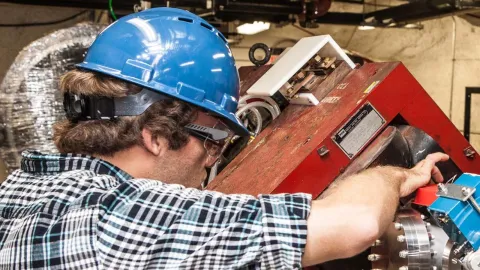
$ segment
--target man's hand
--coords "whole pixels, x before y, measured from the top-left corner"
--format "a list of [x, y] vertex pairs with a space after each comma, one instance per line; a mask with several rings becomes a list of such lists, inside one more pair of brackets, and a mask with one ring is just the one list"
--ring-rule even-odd
[[443, 182], [443, 177], [438, 168], [435, 164], [442, 161], [446, 161], [450, 158], [448, 155], [441, 153], [434, 153], [428, 155], [425, 159], [421, 161], [414, 167], [412, 169], [406, 170], [406, 180], [401, 184], [400, 191], [400, 196], [403, 197], [407, 196], [412, 193], [419, 188], [429, 183], [432, 178], [437, 182]]

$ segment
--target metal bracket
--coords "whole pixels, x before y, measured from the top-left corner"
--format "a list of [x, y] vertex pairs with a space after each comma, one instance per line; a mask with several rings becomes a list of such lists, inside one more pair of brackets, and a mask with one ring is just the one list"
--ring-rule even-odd
[[469, 200], [473, 207], [480, 213], [480, 207], [473, 196], [476, 190], [476, 188], [454, 184], [438, 184], [438, 190], [436, 194], [440, 197], [445, 197], [454, 199], [459, 200], [465, 202]]
[[445, 197], [459, 200], [463, 201], [467, 201], [474, 193], [476, 189], [471, 187], [454, 184], [439, 184], [438, 187], [437, 196]]

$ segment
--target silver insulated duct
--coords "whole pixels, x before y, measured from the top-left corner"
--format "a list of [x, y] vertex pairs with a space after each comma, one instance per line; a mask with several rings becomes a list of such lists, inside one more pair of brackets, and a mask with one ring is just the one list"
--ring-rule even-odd
[[33, 42], [21, 51], [7, 72], [0, 86], [0, 158], [4, 160], [9, 172], [18, 168], [21, 160], [21, 152], [26, 149], [34, 149], [44, 152], [55, 152], [56, 150], [52, 141], [52, 124], [65, 117], [63, 109], [63, 98], [58, 89], [58, 81], [61, 75], [74, 68], [74, 64], [81, 62], [87, 49], [104, 26], [82, 23], [72, 27], [56, 31]]

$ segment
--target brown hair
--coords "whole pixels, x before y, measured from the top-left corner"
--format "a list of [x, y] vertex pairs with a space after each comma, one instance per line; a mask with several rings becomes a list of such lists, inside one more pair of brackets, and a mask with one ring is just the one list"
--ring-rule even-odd
[[[157, 102], [149, 107], [142, 115], [136, 116], [121, 117], [110, 120], [94, 120], [74, 122], [67, 120], [62, 121], [55, 124], [53, 137], [55, 145], [61, 153], [72, 153], [92, 155], [96, 154], [110, 156], [117, 152], [135, 145], [143, 145], [142, 130], [147, 127], [155, 137], [164, 137], [168, 141], [170, 149], [177, 150], [184, 146], [188, 141], [188, 133], [183, 127], [187, 124], [193, 122], [197, 116], [197, 109], [187, 103], [172, 99]], [[60, 80], [60, 91], [76, 94], [116, 97], [121, 97], [139, 92], [142, 88], [138, 86], [104, 75], [92, 72], [79, 70], [74, 70], [67, 73]]]

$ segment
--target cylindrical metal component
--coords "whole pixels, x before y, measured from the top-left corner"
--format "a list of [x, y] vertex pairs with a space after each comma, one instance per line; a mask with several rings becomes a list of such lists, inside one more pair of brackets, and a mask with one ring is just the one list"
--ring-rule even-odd
[[464, 264], [468, 270], [479, 270], [480, 268], [480, 251], [476, 251], [478, 252], [474, 252], [470, 253], [465, 257]]
[[479, 214], [480, 212], [480, 207], [476, 201], [473, 197], [474, 196], [470, 196], [469, 199], [472, 205], [476, 210]]

